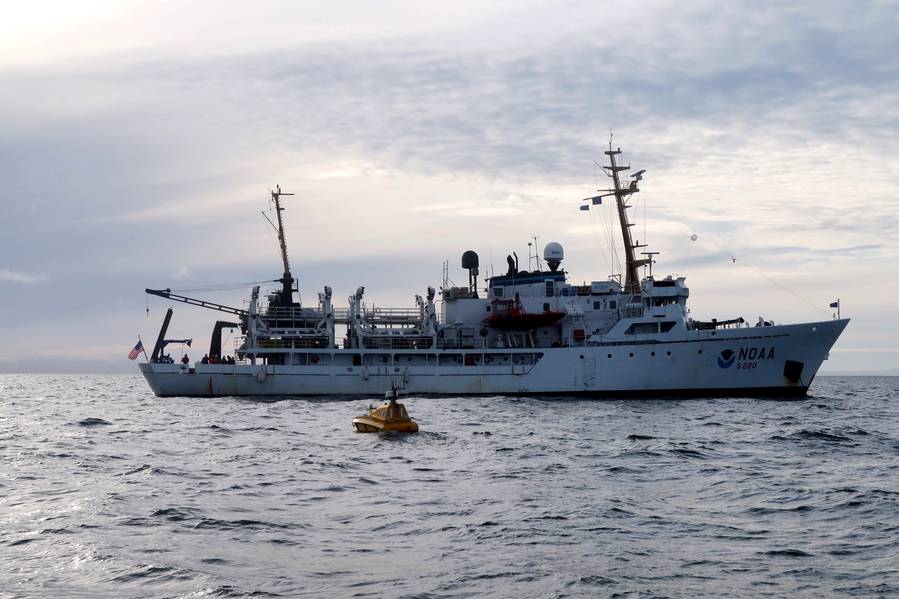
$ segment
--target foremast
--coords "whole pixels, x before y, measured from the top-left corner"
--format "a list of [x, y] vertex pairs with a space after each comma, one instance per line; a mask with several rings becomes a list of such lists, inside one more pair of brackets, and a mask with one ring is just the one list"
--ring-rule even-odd
[[626, 259], [624, 289], [625, 293], [640, 294], [640, 278], [638, 269], [649, 263], [651, 259], [636, 259], [635, 250], [647, 246], [633, 241], [631, 229], [635, 224], [629, 222], [627, 211], [632, 206], [627, 203], [627, 199], [631, 194], [639, 192], [638, 183], [642, 177], [644, 170], [639, 171], [631, 176], [633, 180], [629, 182], [626, 186], [622, 185], [619, 173], [630, 169], [630, 166], [618, 165], [615, 157], [621, 154], [620, 147], [613, 150], [610, 140], [609, 149], [603, 153], [609, 157], [610, 165], [603, 165], [603, 169], [613, 182], [614, 188], [607, 191], [609, 195], [614, 195], [622, 233]]

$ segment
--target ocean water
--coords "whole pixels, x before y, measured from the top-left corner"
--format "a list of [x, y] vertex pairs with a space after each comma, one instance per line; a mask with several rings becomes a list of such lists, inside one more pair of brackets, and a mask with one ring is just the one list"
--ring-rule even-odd
[[806, 399], [582, 400], [515, 397], [408, 398], [403, 401], [423, 429], [419, 435], [387, 436], [352, 433], [350, 422], [370, 401], [155, 398], [139, 376], [0, 375], [0, 597], [734, 597], [899, 596], [899, 378], [818, 378]]

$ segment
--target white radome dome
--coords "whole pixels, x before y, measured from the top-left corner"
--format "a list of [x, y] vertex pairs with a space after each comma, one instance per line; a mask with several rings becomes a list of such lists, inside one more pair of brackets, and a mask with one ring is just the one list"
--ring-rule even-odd
[[557, 242], [550, 242], [545, 245], [543, 257], [545, 261], [561, 262], [564, 257], [564, 251], [562, 245]]

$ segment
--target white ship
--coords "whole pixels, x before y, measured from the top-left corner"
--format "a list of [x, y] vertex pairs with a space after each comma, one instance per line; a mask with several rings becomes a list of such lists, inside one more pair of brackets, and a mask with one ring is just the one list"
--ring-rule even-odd
[[[468, 286], [449, 286], [446, 275], [439, 294], [430, 286], [412, 310], [367, 307], [362, 286], [348, 300], [348, 308], [334, 307], [329, 286], [318, 294], [318, 306], [301, 306], [289, 265], [283, 217], [280, 188], [272, 193], [284, 272], [279, 290], [262, 299], [259, 286], [252, 289], [248, 310], [233, 308], [160, 290], [146, 290], [150, 294], [230, 314], [235, 321], [217, 321], [212, 334], [208, 361], [177, 365], [162, 355], [172, 311], [169, 307], [150, 360], [138, 366], [157, 396], [281, 396], [362, 395], [381, 396], [394, 385], [414, 394], [508, 394], [585, 395], [597, 397], [727, 395], [803, 396], [849, 319], [781, 325], [763, 321], [751, 325], [743, 319], [695, 321], [686, 307], [689, 294], [684, 277], [652, 277], [653, 252], [635, 252], [645, 246], [632, 241], [628, 199], [638, 191], [643, 170], [622, 181], [621, 173], [630, 167], [618, 164], [620, 151], [609, 146], [607, 172], [613, 187], [586, 201], [585, 207], [602, 201], [603, 196], [615, 200], [626, 257], [625, 275], [585, 285], [570, 284], [562, 267], [563, 247], [555, 241], [546, 245], [543, 256], [548, 269], [519, 270], [517, 258], [509, 257], [507, 273], [487, 278], [486, 287], [478, 287], [479, 259], [473, 250], [462, 254], [462, 267], [468, 271]], [[233, 359], [222, 360], [222, 329], [240, 328]]]

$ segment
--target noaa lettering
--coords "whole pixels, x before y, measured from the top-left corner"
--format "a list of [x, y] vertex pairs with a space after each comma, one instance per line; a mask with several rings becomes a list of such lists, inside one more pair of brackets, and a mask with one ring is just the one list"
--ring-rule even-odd
[[754, 348], [740, 348], [738, 360], [766, 360], [774, 358], [774, 348], [772, 347], [766, 351], [766, 348], [762, 347]]
[[774, 347], [763, 347], [740, 348], [738, 352], [728, 349], [722, 350], [717, 359], [717, 363], [720, 368], [727, 369], [735, 365], [737, 370], [748, 370], [758, 368], [758, 362], [762, 360], [770, 360], [775, 358]]

